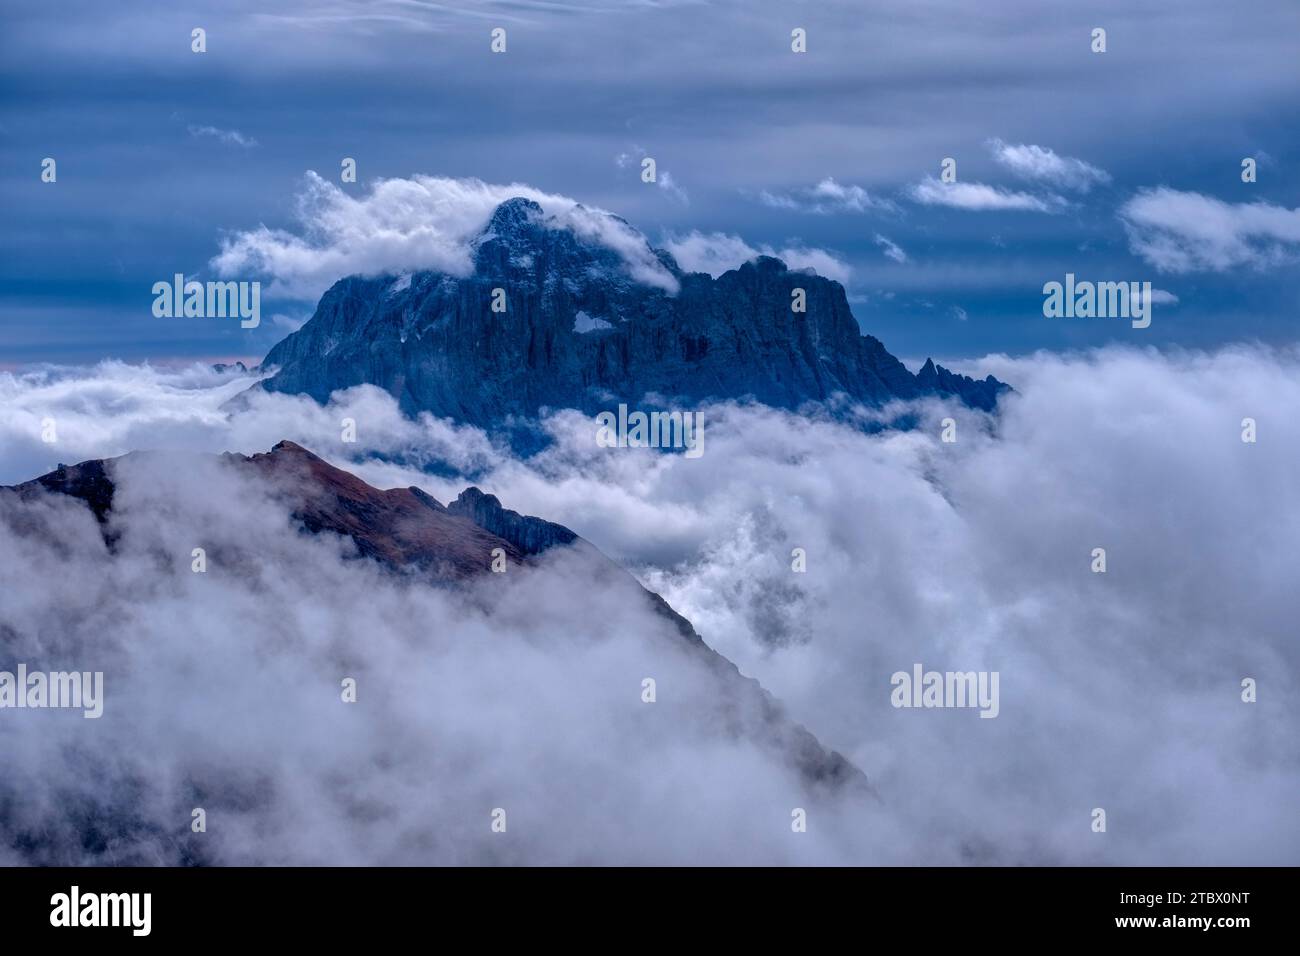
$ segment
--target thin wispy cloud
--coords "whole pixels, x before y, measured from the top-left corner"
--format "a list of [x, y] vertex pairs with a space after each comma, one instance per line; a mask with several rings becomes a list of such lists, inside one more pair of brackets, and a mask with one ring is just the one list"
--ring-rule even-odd
[[865, 188], [856, 185], [839, 183], [832, 177], [827, 177], [811, 187], [783, 192], [764, 190], [758, 194], [759, 201], [768, 207], [818, 215], [829, 215], [843, 213], [865, 213], [871, 211], [893, 211], [896, 207], [891, 201], [871, 196]]
[[[1180, 301], [1178, 296], [1166, 290], [1157, 288], [1150, 291], [1150, 304], [1169, 305], [1177, 305]], [[1137, 309], [1143, 307], [1141, 292], [1131, 292], [1130, 297], [1130, 302], [1135, 314]]]
[[223, 144], [237, 146], [242, 148], [251, 149], [259, 145], [257, 140], [234, 129], [223, 129], [208, 125], [188, 125], [188, 131], [190, 136], [195, 139], [214, 139]]
[[271, 322], [276, 326], [283, 329], [287, 332], [292, 332], [296, 331], [304, 325], [311, 318], [310, 314], [292, 316], [281, 313], [277, 313], [270, 316]]
[[689, 198], [685, 190], [681, 188], [670, 172], [666, 170], [657, 176], [656, 184], [660, 190], [684, 205], [689, 205]]
[[969, 211], [1029, 211], [1047, 213], [1060, 212], [1066, 204], [1061, 197], [1053, 195], [1042, 197], [1024, 192], [1008, 190], [985, 184], [964, 182], [946, 183], [932, 177], [928, 177], [908, 190], [913, 201], [926, 206], [940, 206]]
[[875, 233], [874, 240], [877, 245], [881, 247], [884, 255], [889, 258], [901, 264], [908, 262], [908, 257], [906, 253], [899, 245], [880, 233]]
[[1049, 148], [1030, 144], [1009, 144], [999, 139], [992, 139], [988, 144], [995, 160], [1020, 178], [1086, 194], [1095, 186], [1110, 183], [1111, 177], [1106, 171], [1077, 158], [1062, 157]]
[[[651, 182], [667, 195], [683, 205], [689, 205], [690, 201], [687, 192], [680, 185], [670, 170], [658, 167], [657, 161], [655, 167], [655, 178]], [[632, 150], [618, 153], [614, 158], [615, 165], [621, 170], [635, 168], [639, 176], [643, 174], [645, 159], [653, 159], [645, 148], [636, 145]]]
[[335, 0], [326, 6], [307, 4], [297, 11], [287, 3], [288, 12], [256, 12], [250, 15], [255, 21], [325, 30], [345, 30], [368, 36], [390, 31], [445, 32], [464, 22], [536, 26], [546, 24], [551, 15], [606, 15], [639, 8], [660, 9], [698, 4], [701, 0], [466, 0], [453, 4], [414, 2], [410, 0]]

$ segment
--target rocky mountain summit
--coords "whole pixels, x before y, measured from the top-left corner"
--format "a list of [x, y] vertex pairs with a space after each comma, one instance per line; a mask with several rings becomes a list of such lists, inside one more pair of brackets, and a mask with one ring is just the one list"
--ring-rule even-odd
[[[752, 741], [795, 769], [806, 782], [837, 791], [845, 788], [870, 792], [865, 776], [838, 753], [824, 748], [813, 735], [787, 717], [782, 707], [755, 681], [742, 675], [734, 664], [707, 646], [690, 622], [584, 539], [561, 525], [506, 509], [496, 497], [471, 486], [446, 506], [417, 487], [379, 490], [291, 441], [281, 441], [268, 452], [249, 456], [227, 453], [220, 459], [238, 474], [255, 478], [268, 489], [301, 531], [315, 535], [337, 535], [354, 543], [356, 560], [376, 562], [388, 571], [439, 587], [460, 587], [491, 576], [494, 558], [527, 573], [544, 573], [545, 561], [561, 549], [572, 549], [582, 563], [582, 586], [571, 600], [582, 602], [587, 589], [626, 591], [629, 602], [643, 602], [647, 612], [664, 621], [664, 640], [684, 642], [685, 650], [715, 685], [709, 706], [717, 710], [717, 731]], [[136, 452], [124, 457], [71, 464], [19, 485], [0, 488], [0, 521], [10, 522], [24, 535], [58, 537], [61, 525], [49, 521], [37, 504], [49, 495], [78, 499], [90, 510], [111, 553], [124, 545], [122, 524], [115, 519], [118, 478], [125, 461], [157, 453]], [[169, 467], [183, 467], [182, 460], [169, 459]], [[158, 520], [163, 521], [169, 510], [163, 505]]]
[[[499, 205], [472, 246], [473, 272], [465, 277], [432, 272], [341, 279], [324, 294], [309, 322], [271, 349], [261, 367], [275, 372], [257, 387], [279, 392], [304, 393], [324, 403], [334, 391], [369, 382], [390, 392], [408, 414], [424, 411], [492, 430], [513, 419], [535, 419], [542, 409], [574, 408], [592, 415], [621, 403], [678, 407], [714, 399], [749, 399], [784, 409], [841, 395], [872, 406], [929, 395], [952, 396], [974, 407], [991, 410], [1007, 386], [990, 376], [980, 382], [929, 363], [915, 376], [873, 336], [862, 334], [840, 284], [764, 255], [718, 277], [683, 271], [668, 252], [654, 249], [619, 219], [655, 272], [649, 282], [614, 245], [564, 225], [531, 200], [516, 197]], [[807, 311], [791, 309], [799, 289]]]

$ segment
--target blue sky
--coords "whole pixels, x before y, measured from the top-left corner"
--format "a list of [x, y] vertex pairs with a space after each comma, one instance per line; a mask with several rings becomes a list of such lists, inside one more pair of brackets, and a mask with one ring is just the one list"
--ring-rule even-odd
[[[364, 203], [374, 180], [421, 175], [522, 184], [619, 213], [657, 244], [812, 250], [844, 281], [860, 324], [906, 361], [1088, 347], [1112, 342], [1202, 348], [1238, 340], [1295, 341], [1300, 192], [1292, 172], [1300, 158], [1300, 5], [1284, 0], [1238, 6], [1205, 0], [1047, 4], [1034, 0], [841, 3], [463, 2], [454, 9], [415, 0], [217, 4], [76, 2], [6, 10], [0, 45], [0, 367], [47, 361], [259, 358], [315, 305], [308, 296], [264, 296], [259, 329], [220, 320], [153, 317], [151, 285], [178, 272], [210, 279], [223, 242], [261, 226], [303, 234], [296, 210], [310, 170]], [[1069, 272], [1083, 279], [1145, 281], [1164, 291], [1148, 330], [1114, 319], [1044, 319], [1042, 285]], [[944, 157], [956, 158], [962, 193], [928, 188]], [[640, 182], [641, 156], [656, 158], [659, 185]], [[338, 183], [343, 156], [357, 158], [358, 183]], [[790, 30], [807, 29], [808, 53], [791, 53]], [[1242, 158], [1258, 158], [1258, 182], [1241, 182]], [[507, 53], [490, 53], [489, 32], [507, 29]], [[42, 158], [58, 160], [57, 183], [40, 182]], [[207, 53], [190, 52], [192, 28], [207, 30]], [[1107, 30], [1107, 53], [1090, 51], [1092, 28]]]

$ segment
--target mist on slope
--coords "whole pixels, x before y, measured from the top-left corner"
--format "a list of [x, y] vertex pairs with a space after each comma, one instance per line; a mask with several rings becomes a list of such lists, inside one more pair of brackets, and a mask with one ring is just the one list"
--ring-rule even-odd
[[[661, 672], [682, 686], [694, 680], [648, 632], [659, 626], [585, 584], [585, 570], [558, 561], [533, 581], [484, 582], [498, 611], [485, 618], [474, 601], [388, 581], [339, 555], [336, 545], [297, 537], [248, 490], [224, 492], [220, 477], [175, 474], [170, 491], [191, 501], [163, 525], [156, 507], [138, 506], [140, 535], [167, 534], [187, 556], [192, 538], [228, 534], [254, 570], [206, 577], [137, 557], [111, 568], [86, 515], [51, 506], [81, 544], [45, 554], [6, 530], [0, 558], [13, 600], [5, 602], [6, 645], [40, 639], [27, 655], [101, 647], [136, 701], [92, 722], [47, 711], [46, 734], [0, 720], [30, 792], [20, 808], [61, 807], [60, 789], [36, 774], [60, 753], [68, 784], [91, 754], [115, 754], [140, 803], [186, 832], [193, 765], [247, 789], [245, 812], [217, 838], [227, 859], [387, 862], [494, 860], [633, 862], [1295, 863], [1300, 843], [1289, 809], [1300, 776], [1295, 589], [1300, 373], [1298, 354], [1237, 347], [1212, 354], [1119, 350], [986, 361], [987, 371], [1017, 386], [996, 419], [934, 401], [916, 405], [917, 430], [869, 434], [839, 422], [728, 403], [704, 408], [705, 454], [699, 458], [596, 446], [594, 422], [565, 411], [546, 420], [555, 445], [530, 460], [516, 460], [478, 431], [429, 418], [403, 420], [389, 396], [369, 386], [348, 390], [325, 409], [291, 396], [259, 394], [236, 416], [220, 406], [253, 380], [114, 364], [0, 376], [0, 482], [20, 481], [65, 463], [148, 447], [259, 452], [288, 437], [381, 487], [417, 484], [445, 502], [472, 480], [514, 509], [566, 524], [633, 570], [695, 624], [705, 640], [773, 692], [802, 724], [864, 769], [881, 794], [879, 807], [817, 807], [804, 834], [791, 834], [788, 813], [804, 799], [786, 773], [739, 743], [709, 736], [706, 711], [647, 724], [670, 707], [640, 704], [639, 678]], [[1000, 714], [892, 708], [890, 674], [912, 668], [1000, 672]], [[365, 667], [358, 705], [337, 705], [341, 666]], [[489, 841], [487, 809], [513, 805], [510, 844]], [[1258, 703], [1241, 702], [1243, 677], [1259, 681]], [[156, 493], [166, 473], [136, 482], [134, 494]], [[340, 441], [343, 417], [357, 421], [357, 444]], [[956, 419], [957, 442], [939, 441], [942, 418]], [[1095, 807], [1107, 809], [1107, 833], [1090, 830]], [[1257, 420], [1258, 442], [1240, 440], [1245, 417]], [[1107, 549], [1107, 573], [1090, 571], [1096, 547]], [[791, 571], [793, 548], [807, 551], [807, 573]], [[57, 445], [40, 441], [44, 419], [57, 423]], [[391, 679], [410, 693], [365, 693]], [[451, 767], [453, 791], [432, 785]]]

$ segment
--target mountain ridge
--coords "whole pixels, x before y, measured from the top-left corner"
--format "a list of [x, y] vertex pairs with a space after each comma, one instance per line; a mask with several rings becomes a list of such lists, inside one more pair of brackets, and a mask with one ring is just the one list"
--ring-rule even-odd
[[[842, 395], [871, 406], [932, 395], [956, 398], [973, 407], [992, 412], [1007, 386], [990, 376], [980, 382], [928, 362], [915, 376], [873, 336], [862, 333], [841, 284], [807, 271], [790, 270], [780, 259], [762, 255], [718, 276], [682, 270], [669, 252], [644, 245], [654, 258], [631, 267], [622, 253], [549, 218], [535, 201], [516, 197], [500, 204], [472, 245], [473, 271], [465, 277], [430, 271], [340, 279], [322, 296], [310, 321], [271, 348], [261, 366], [272, 373], [254, 388], [307, 395], [324, 404], [334, 391], [366, 383], [391, 393], [406, 414], [425, 412], [496, 431], [516, 419], [535, 419], [546, 409], [575, 408], [591, 416], [620, 403], [653, 407], [742, 398], [789, 409]], [[807, 311], [792, 309], [799, 296]]]
[[[552, 549], [576, 549], [592, 576], [589, 587], [626, 587], [685, 644], [685, 649], [722, 683], [718, 686], [735, 691], [736, 704], [719, 703], [725, 727], [733, 734], [750, 734], [779, 754], [810, 784], [872, 792], [864, 774], [840, 754], [823, 746], [811, 732], [789, 719], [781, 705], [754, 679], [743, 676], [734, 663], [710, 648], [686, 618], [583, 538], [563, 526], [506, 509], [495, 496], [470, 486], [447, 506], [415, 486], [382, 490], [331, 464], [295, 442], [283, 440], [266, 452], [249, 456], [227, 452], [218, 458], [237, 470], [252, 472], [276, 489], [277, 497], [300, 528], [314, 535], [337, 534], [354, 542], [359, 560], [373, 560], [394, 573], [416, 575], [438, 586], [457, 586], [488, 576], [498, 548], [508, 567], [535, 568]], [[110, 553], [116, 548], [121, 531], [113, 520], [117, 473], [123, 460], [158, 453], [134, 452], [119, 457], [59, 466], [56, 470], [14, 486], [0, 486], [0, 496], [12, 494], [25, 504], [51, 494], [79, 500], [92, 512]], [[744, 721], [742, 703], [761, 716], [758, 727]], [[36, 519], [27, 534], [55, 534]]]

